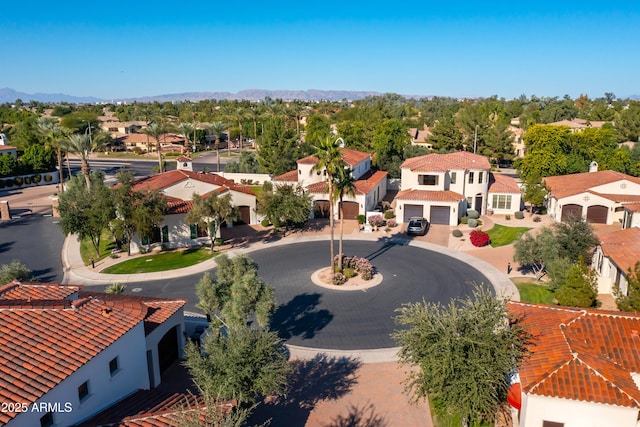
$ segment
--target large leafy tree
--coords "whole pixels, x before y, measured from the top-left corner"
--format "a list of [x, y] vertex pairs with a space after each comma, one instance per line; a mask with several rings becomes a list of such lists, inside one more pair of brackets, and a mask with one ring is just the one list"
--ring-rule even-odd
[[535, 237], [530, 234], [523, 235], [515, 244], [514, 260], [523, 266], [528, 266], [533, 272], [538, 280], [546, 273], [546, 266], [550, 261], [558, 257], [558, 249], [555, 245], [556, 241], [551, 228], [544, 228]]
[[402, 329], [394, 333], [393, 337], [401, 348], [399, 354], [401, 362], [419, 368], [411, 373], [407, 381], [407, 389], [416, 400], [426, 397], [440, 405], [449, 413], [459, 415], [465, 425], [479, 425], [481, 421], [493, 421], [498, 408], [505, 402], [508, 389], [507, 378], [519, 365], [525, 355], [529, 336], [517, 323], [508, 325], [506, 300], [498, 300], [491, 292], [477, 286], [472, 295], [444, 306], [439, 303], [424, 302], [407, 304], [398, 309], [395, 321]]
[[262, 141], [257, 150], [259, 163], [266, 172], [275, 176], [288, 172], [296, 168], [296, 161], [298, 158], [298, 153], [296, 135], [292, 129], [286, 130], [284, 122], [281, 118], [274, 118], [265, 129], [265, 133]]
[[314, 114], [307, 118], [307, 121], [305, 127], [305, 140], [310, 143], [314, 145], [318, 144], [327, 139], [331, 138], [331, 125], [329, 119], [319, 114]]
[[436, 122], [431, 128], [431, 134], [428, 138], [427, 141], [432, 144], [435, 150], [447, 152], [450, 151], [459, 150], [463, 148], [463, 136], [459, 129], [458, 129], [452, 116], [444, 116]]
[[525, 181], [533, 177], [542, 177], [561, 175], [566, 172], [567, 164], [566, 154], [570, 143], [571, 134], [569, 128], [564, 126], [535, 125], [528, 129], [524, 137], [527, 153], [524, 158], [518, 160], [516, 164], [520, 175]]
[[365, 152], [373, 152], [373, 147], [371, 142], [373, 132], [365, 126], [364, 121], [358, 120], [354, 121], [346, 121], [337, 125], [338, 134], [345, 142], [345, 147]]
[[584, 259], [580, 256], [577, 261], [566, 272], [566, 276], [564, 284], [555, 290], [555, 297], [560, 305], [576, 307], [596, 307], [597, 303], [597, 279], [595, 273], [586, 263]]
[[302, 224], [309, 218], [311, 207], [311, 198], [300, 185], [295, 186], [291, 185], [282, 185], [277, 187], [276, 191], [263, 191], [258, 204], [258, 211], [262, 214], [273, 224], [277, 226], [285, 225], [285, 235], [289, 225]]
[[388, 172], [390, 177], [396, 178], [400, 177], [400, 166], [405, 147], [410, 144], [410, 136], [404, 124], [399, 119], [388, 119], [381, 123], [377, 126], [373, 136], [373, 144], [375, 152], [374, 159], [374, 166], [380, 169]]
[[227, 222], [235, 220], [238, 216], [237, 210], [232, 204], [232, 198], [230, 192], [220, 197], [216, 192], [211, 192], [206, 198], [194, 193], [192, 197], [193, 206], [186, 216], [186, 221], [191, 224], [195, 224], [206, 229], [211, 242], [211, 251], [214, 251], [215, 241], [219, 230], [223, 222]]
[[95, 255], [99, 257], [99, 249], [102, 232], [108, 228], [109, 224], [115, 217], [115, 210], [111, 190], [104, 184], [104, 174], [95, 171], [91, 176], [91, 189], [87, 188], [87, 184], [82, 177], [74, 176], [69, 180], [66, 191], [60, 194], [58, 208], [60, 215], [60, 224], [65, 234], [77, 234], [80, 240], [89, 239], [95, 251]]
[[311, 173], [318, 171], [326, 171], [329, 200], [330, 240], [330, 261], [329, 265], [332, 266], [335, 254], [334, 241], [334, 207], [335, 177], [338, 173], [338, 169], [344, 169], [345, 165], [342, 156], [339, 139], [334, 139], [327, 137], [318, 144], [314, 146], [314, 156], [319, 160], [312, 168]]

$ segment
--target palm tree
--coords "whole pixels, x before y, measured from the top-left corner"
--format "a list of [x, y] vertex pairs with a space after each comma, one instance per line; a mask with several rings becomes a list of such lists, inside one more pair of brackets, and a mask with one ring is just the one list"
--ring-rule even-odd
[[159, 173], [165, 172], [163, 167], [160, 138], [167, 133], [168, 128], [164, 123], [152, 122], [147, 128], [142, 130], [141, 132], [149, 136], [153, 137], [156, 141], [156, 150], [158, 158], [159, 166]]
[[63, 129], [54, 118], [39, 117], [36, 122], [39, 132], [45, 137], [45, 144], [55, 150], [57, 155], [58, 168], [59, 176], [59, 180], [61, 191], [64, 191], [63, 164], [63, 158], [62, 153], [63, 149], [64, 133]]
[[208, 130], [210, 134], [215, 137], [215, 142], [214, 147], [216, 151], [217, 155], [217, 167], [216, 172], [220, 172], [220, 155], [219, 151], [220, 145], [220, 136], [224, 133], [225, 127], [224, 122], [217, 121], [212, 123]]
[[328, 137], [313, 146], [314, 153], [313, 154], [318, 160], [310, 172], [326, 170], [329, 197], [330, 227], [330, 257], [331, 255], [330, 265], [333, 269], [334, 253], [334, 199], [335, 181], [334, 177], [338, 174], [338, 169], [344, 169], [344, 163], [340, 149], [340, 140]]
[[99, 138], [94, 139], [86, 134], [71, 134], [64, 142], [64, 147], [67, 152], [78, 155], [81, 161], [81, 171], [85, 179], [87, 185], [87, 189], [90, 191], [91, 187], [90, 172], [90, 166], [88, 161], [89, 155], [100, 148], [101, 144]]
[[[178, 127], [178, 132], [181, 136], [185, 138], [185, 151], [188, 152], [192, 149], [190, 143], [196, 144], [195, 143], [195, 124], [182, 122]], [[191, 138], [192, 133], [194, 136], [193, 142]]]
[[343, 199], [346, 196], [355, 196], [355, 179], [352, 174], [352, 169], [344, 167], [337, 169], [337, 173], [334, 177], [334, 200], [332, 200], [332, 205], [337, 199], [339, 202], [340, 234], [339, 245], [338, 270], [342, 272], [343, 244], [344, 216]]

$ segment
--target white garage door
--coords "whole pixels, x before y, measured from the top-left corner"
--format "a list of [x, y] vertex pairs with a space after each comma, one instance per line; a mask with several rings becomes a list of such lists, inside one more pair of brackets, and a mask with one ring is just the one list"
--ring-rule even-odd
[[430, 222], [433, 224], [440, 224], [449, 225], [450, 217], [450, 206], [431, 206], [430, 213]]
[[404, 207], [404, 211], [403, 222], [409, 222], [409, 218], [414, 217], [423, 217], [423, 205], [417, 205], [405, 204]]

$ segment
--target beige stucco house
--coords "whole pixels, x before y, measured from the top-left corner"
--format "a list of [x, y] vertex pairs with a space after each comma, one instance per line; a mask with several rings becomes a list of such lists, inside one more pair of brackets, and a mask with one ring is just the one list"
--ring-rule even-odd
[[625, 218], [625, 205], [636, 203], [640, 203], [640, 179], [623, 173], [609, 170], [598, 171], [596, 162], [592, 162], [591, 172], [549, 177], [543, 179], [550, 192], [547, 201], [548, 214], [558, 222], [570, 216], [579, 216], [591, 223], [612, 224]]
[[456, 152], [447, 154], [431, 154], [408, 159], [401, 165], [401, 188], [395, 199], [396, 218], [402, 222], [407, 222], [412, 217], [425, 217], [433, 224], [457, 225], [459, 218], [465, 215], [468, 209], [474, 209], [481, 214], [492, 213], [512, 213], [521, 209], [521, 200], [520, 191], [514, 178], [490, 173], [490, 164], [486, 157], [466, 152]]
[[[355, 180], [354, 185], [355, 189], [354, 196], [347, 195], [343, 200], [344, 219], [356, 219], [358, 215], [362, 215], [371, 210], [382, 201], [387, 191], [387, 172], [371, 170], [371, 156], [367, 153], [341, 147], [342, 158]], [[274, 185], [300, 185], [308, 191], [312, 198], [313, 204], [312, 215], [316, 218], [328, 218], [330, 202], [328, 192], [326, 170], [313, 170], [319, 160], [313, 156], [308, 156], [297, 161], [297, 169], [273, 178]], [[334, 214], [337, 218], [339, 210], [339, 204], [337, 200], [334, 204]]]
[[600, 242], [595, 251], [593, 257], [592, 267], [596, 274], [598, 285], [598, 293], [614, 295], [617, 290], [624, 295], [628, 295], [628, 276], [630, 268], [633, 272], [636, 263], [640, 261], [640, 228], [636, 227], [629, 228], [599, 235]]

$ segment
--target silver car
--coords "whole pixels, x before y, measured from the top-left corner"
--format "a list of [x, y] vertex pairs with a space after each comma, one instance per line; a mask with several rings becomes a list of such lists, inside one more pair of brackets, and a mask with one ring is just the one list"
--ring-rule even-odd
[[429, 222], [425, 218], [415, 217], [410, 217], [409, 224], [407, 230], [407, 234], [424, 235], [426, 234], [429, 228]]

